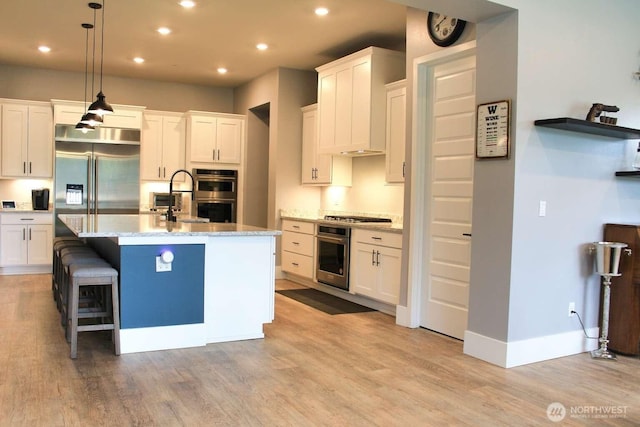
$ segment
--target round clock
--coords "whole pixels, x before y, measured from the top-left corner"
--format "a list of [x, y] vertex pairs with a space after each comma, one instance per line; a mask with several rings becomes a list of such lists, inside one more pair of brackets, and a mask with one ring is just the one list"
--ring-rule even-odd
[[433, 12], [429, 12], [427, 23], [428, 32], [430, 37], [436, 45], [444, 47], [449, 46], [459, 39], [466, 25], [466, 21]]

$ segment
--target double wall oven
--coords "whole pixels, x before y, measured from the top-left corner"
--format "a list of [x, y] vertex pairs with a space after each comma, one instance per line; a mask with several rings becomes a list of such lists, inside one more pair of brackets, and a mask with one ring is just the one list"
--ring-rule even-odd
[[192, 203], [192, 215], [203, 218], [208, 218], [210, 222], [229, 223], [235, 223], [237, 218], [237, 186], [238, 174], [236, 170], [193, 169], [195, 199]]
[[351, 223], [366, 223], [379, 222], [388, 223], [392, 221], [387, 218], [382, 218], [355, 216], [343, 216], [329, 215], [324, 218], [326, 222], [318, 224], [317, 237], [317, 250], [316, 277], [318, 282], [348, 291], [349, 289], [349, 259], [350, 247]]

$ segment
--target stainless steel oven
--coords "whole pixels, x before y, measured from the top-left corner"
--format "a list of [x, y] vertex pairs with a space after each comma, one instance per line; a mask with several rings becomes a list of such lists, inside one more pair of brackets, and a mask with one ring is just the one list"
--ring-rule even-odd
[[317, 235], [317, 256], [316, 275], [319, 282], [345, 290], [349, 290], [349, 258], [350, 228], [346, 226], [334, 225], [319, 225]]
[[210, 222], [235, 223], [237, 216], [237, 170], [193, 169], [194, 185], [194, 200], [192, 203], [192, 215], [197, 217], [208, 218]]

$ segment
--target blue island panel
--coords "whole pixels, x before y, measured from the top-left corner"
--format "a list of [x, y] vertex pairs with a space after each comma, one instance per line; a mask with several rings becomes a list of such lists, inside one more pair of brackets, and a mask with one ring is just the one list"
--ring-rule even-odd
[[[204, 323], [204, 276], [205, 246], [201, 244], [181, 245], [156, 245], [120, 246], [120, 281], [121, 329]], [[172, 272], [156, 272], [156, 257], [166, 250], [173, 252]]]

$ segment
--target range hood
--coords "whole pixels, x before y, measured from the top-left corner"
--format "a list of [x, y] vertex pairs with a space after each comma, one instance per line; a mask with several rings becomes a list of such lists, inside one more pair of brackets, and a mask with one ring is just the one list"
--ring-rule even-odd
[[78, 142], [93, 143], [116, 144], [140, 145], [141, 133], [139, 129], [133, 129], [113, 128], [101, 126], [96, 127], [94, 131], [84, 132], [75, 128], [75, 125], [67, 125], [59, 124], [55, 126], [55, 141], [60, 142]]
[[386, 151], [382, 150], [354, 150], [352, 151], [343, 151], [339, 153], [341, 156], [356, 157], [363, 156], [384, 155]]

